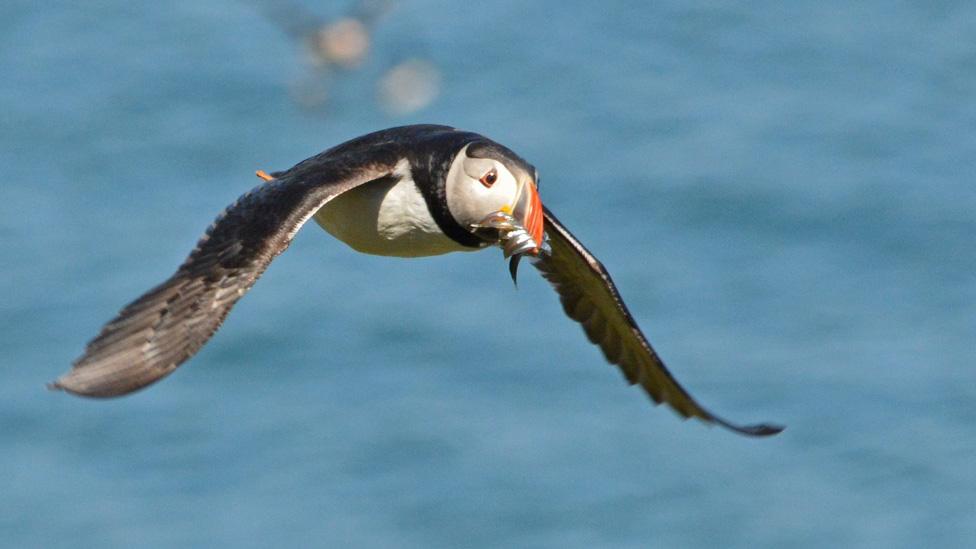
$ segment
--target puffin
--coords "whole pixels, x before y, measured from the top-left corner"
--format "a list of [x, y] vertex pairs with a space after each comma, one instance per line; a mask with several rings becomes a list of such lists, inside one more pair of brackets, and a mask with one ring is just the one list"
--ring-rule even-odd
[[603, 264], [540, 201], [537, 168], [506, 147], [479, 134], [447, 126], [426, 124], [396, 127], [363, 135], [319, 153], [282, 172], [256, 172], [263, 181], [226, 208], [214, 221], [173, 275], [124, 307], [87, 346], [72, 368], [48, 387], [77, 395], [102, 398], [126, 395], [162, 379], [193, 356], [213, 336], [237, 301], [250, 289], [274, 258], [286, 250], [299, 229], [310, 219], [356, 251], [384, 256], [417, 257], [501, 247], [513, 280], [524, 256], [556, 290], [566, 315], [580, 324], [589, 340], [600, 348], [607, 361], [618, 366], [627, 382], [641, 387], [655, 404], [666, 404], [683, 419], [693, 418], [748, 436], [769, 436], [784, 430], [782, 426], [767, 423], [737, 424], [720, 417], [699, 404], [669, 371], [633, 318]]

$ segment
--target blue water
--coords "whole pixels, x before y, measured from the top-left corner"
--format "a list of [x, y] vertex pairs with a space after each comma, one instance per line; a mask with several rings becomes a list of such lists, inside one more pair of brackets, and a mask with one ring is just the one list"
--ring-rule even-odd
[[[976, 7], [972, 2], [764, 2], [738, 6], [721, 2], [401, 2], [379, 23], [369, 62], [337, 80], [328, 107], [312, 113], [297, 106], [289, 89], [310, 71], [299, 46], [248, 2], [5, 2], [0, 7], [0, 297], [0, 545], [12, 547], [336, 546], [382, 547], [972, 547], [976, 535]], [[511, 147], [540, 168], [543, 199], [609, 267], [635, 315], [676, 375], [704, 404], [734, 420], [785, 422], [788, 431], [770, 440], [745, 439], [649, 406], [562, 315], [553, 291], [527, 267], [514, 291], [498, 250], [410, 261], [358, 255], [312, 225], [298, 236], [200, 354], [165, 381], [129, 398], [92, 402], [45, 390], [121, 306], [171, 273], [218, 211], [255, 183], [254, 169], [282, 169], [331, 145], [374, 129], [413, 122], [441, 122], [484, 133]], [[430, 58], [442, 70], [442, 96], [424, 111], [393, 118], [373, 102], [374, 84], [389, 65], [416, 54]], [[346, 5], [308, 5], [324, 17], [340, 14]]]

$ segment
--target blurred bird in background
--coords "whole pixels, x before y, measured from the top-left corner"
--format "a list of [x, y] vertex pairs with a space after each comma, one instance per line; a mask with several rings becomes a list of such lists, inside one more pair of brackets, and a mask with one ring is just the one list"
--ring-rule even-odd
[[[266, 2], [258, 6], [259, 11], [286, 34], [302, 45], [309, 72], [292, 85], [291, 95], [301, 107], [311, 111], [326, 112], [328, 104], [334, 100], [333, 91], [343, 80], [361, 72], [373, 49], [378, 24], [395, 6], [393, 0], [359, 0], [349, 7], [346, 13], [332, 19], [324, 18], [299, 2]], [[376, 100], [384, 111], [395, 116], [403, 116], [419, 111], [434, 102], [440, 94], [441, 74], [436, 64], [419, 52], [394, 61], [386, 61], [387, 66], [375, 83]]]

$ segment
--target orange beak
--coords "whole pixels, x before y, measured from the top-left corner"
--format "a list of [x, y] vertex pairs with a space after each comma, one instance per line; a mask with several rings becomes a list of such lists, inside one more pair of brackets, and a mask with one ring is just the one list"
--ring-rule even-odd
[[519, 196], [516, 201], [512, 214], [532, 238], [537, 245], [530, 253], [538, 255], [543, 239], [544, 220], [543, 209], [536, 186], [533, 181], [528, 180], [523, 185]]

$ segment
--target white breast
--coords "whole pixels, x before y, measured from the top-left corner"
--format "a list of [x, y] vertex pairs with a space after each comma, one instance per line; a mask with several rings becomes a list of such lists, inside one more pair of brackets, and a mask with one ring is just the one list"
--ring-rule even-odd
[[325, 230], [354, 249], [364, 253], [389, 256], [412, 257], [438, 255], [454, 251], [475, 250], [456, 243], [444, 234], [431, 216], [424, 198], [412, 179], [407, 161], [401, 161], [393, 172], [400, 177], [398, 181], [366, 183], [333, 199], [315, 214], [315, 220]]

